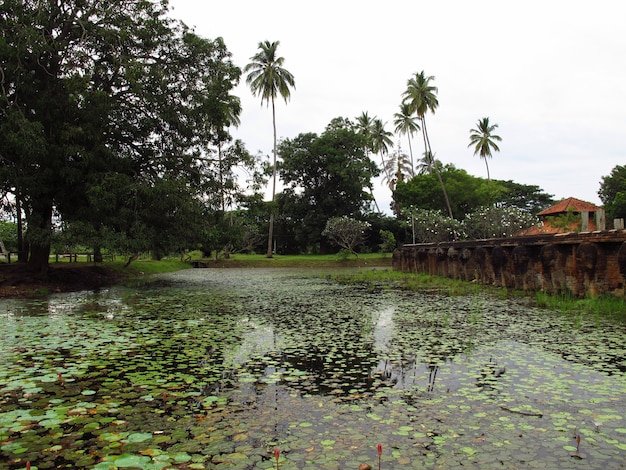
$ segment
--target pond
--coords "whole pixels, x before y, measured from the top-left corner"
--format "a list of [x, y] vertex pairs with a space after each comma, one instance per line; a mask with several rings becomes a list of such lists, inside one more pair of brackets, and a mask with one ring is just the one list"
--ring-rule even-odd
[[332, 280], [331, 272], [287, 269], [195, 269], [164, 275], [142, 286], [53, 295], [44, 300], [5, 300], [0, 302], [0, 469], [38, 468], [245, 469], [357, 469], [362, 463], [380, 469], [521, 468], [622, 468], [626, 467], [626, 325], [608, 319], [555, 313], [534, 308], [522, 299], [494, 299], [479, 292], [467, 297], [451, 297], [435, 292], [408, 292], [341, 285]]

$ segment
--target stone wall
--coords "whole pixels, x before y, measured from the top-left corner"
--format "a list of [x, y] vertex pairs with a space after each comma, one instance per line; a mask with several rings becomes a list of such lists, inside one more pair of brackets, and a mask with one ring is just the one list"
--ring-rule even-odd
[[608, 293], [623, 297], [626, 278], [626, 229], [597, 232], [574, 233], [425, 244], [409, 244], [394, 251], [393, 258], [393, 268], [397, 270], [424, 273], [518, 289], [562, 293], [569, 292], [578, 297]]

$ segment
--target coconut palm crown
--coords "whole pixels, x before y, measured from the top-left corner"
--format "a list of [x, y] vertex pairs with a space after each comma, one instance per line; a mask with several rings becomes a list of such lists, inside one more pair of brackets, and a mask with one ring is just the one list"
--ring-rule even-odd
[[[259, 51], [251, 58], [252, 62], [244, 67], [244, 72], [248, 74], [246, 80], [254, 96], [261, 96], [261, 103], [271, 104], [272, 108], [273, 136], [273, 174], [272, 203], [275, 199], [277, 167], [276, 163], [277, 155], [277, 139], [275, 109], [275, 99], [280, 95], [287, 103], [291, 94], [290, 88], [295, 88], [295, 81], [293, 75], [283, 67], [284, 57], [278, 57], [276, 51], [280, 41], [271, 42], [265, 41], [258, 44]], [[271, 258], [273, 253], [273, 233], [274, 211], [270, 212], [267, 258]]]
[[470, 130], [470, 143], [468, 147], [474, 147], [474, 155], [478, 155], [485, 161], [487, 172], [488, 182], [490, 179], [489, 169], [487, 159], [492, 157], [492, 151], [501, 151], [496, 143], [502, 141], [502, 138], [494, 133], [495, 130], [498, 126], [498, 124], [490, 124], [489, 117], [485, 117], [477, 121], [476, 128]]
[[400, 111], [394, 114], [394, 119], [395, 131], [398, 133], [407, 135], [411, 167], [410, 176], [414, 176], [415, 170], [412, 148], [411, 141], [411, 136], [415, 133], [421, 130], [419, 125], [416, 120], [412, 115], [410, 104], [406, 102], [400, 103]]
[[[434, 76], [426, 76], [423, 70], [409, 79], [407, 83], [407, 88], [403, 94], [403, 104], [408, 104], [410, 112], [416, 114], [421, 124], [421, 129], [424, 143], [425, 155], [432, 155], [432, 150], [426, 126], [425, 116], [429, 110], [434, 114], [438, 104], [437, 94], [438, 90], [431, 82], [434, 80]], [[452, 218], [453, 214], [444, 182], [437, 167], [434, 167], [438, 179], [443, 193], [446, 206], [448, 211], [448, 215]]]

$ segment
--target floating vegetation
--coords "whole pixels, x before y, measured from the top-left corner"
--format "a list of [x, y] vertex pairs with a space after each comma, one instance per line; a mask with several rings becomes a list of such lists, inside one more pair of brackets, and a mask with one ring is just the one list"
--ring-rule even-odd
[[286, 269], [202, 269], [162, 275], [159, 282], [102, 291], [52, 295], [47, 299], [0, 302], [0, 469], [47, 468], [237, 469], [266, 468], [502, 468], [620, 468], [626, 460], [626, 326], [612, 317], [569, 315], [529, 307], [524, 300], [488, 298], [477, 291], [456, 298], [437, 291], [415, 292], [335, 284], [324, 272]]

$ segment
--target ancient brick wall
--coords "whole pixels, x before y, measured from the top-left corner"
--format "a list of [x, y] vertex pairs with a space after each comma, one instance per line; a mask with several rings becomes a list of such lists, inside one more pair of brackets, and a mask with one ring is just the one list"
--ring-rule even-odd
[[393, 253], [393, 268], [397, 270], [425, 273], [470, 281], [525, 290], [545, 291], [551, 293], [561, 293], [570, 292], [576, 296], [599, 295], [606, 293], [623, 296], [626, 277], [626, 230], [611, 230], [611, 231], [547, 235], [428, 244], [404, 245]]

